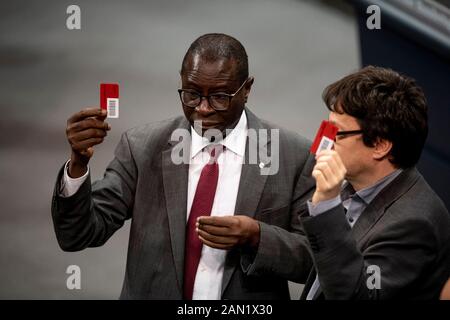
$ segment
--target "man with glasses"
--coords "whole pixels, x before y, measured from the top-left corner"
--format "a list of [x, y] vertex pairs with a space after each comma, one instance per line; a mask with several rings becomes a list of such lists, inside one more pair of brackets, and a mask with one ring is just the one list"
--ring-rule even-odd
[[[308, 152], [310, 143], [298, 135], [276, 127], [258, 118], [245, 106], [254, 80], [248, 74], [247, 55], [241, 43], [232, 37], [222, 34], [206, 34], [194, 41], [184, 57], [180, 74], [182, 86], [178, 91], [185, 116], [132, 129], [124, 133], [103, 178], [91, 185], [88, 165], [93, 146], [102, 142], [110, 126], [104, 121], [106, 114], [97, 108], [83, 110], [68, 119], [67, 135], [72, 151], [70, 160], [61, 168], [53, 196], [52, 213], [58, 242], [63, 250], [74, 251], [102, 245], [128, 219], [132, 217], [127, 265], [121, 299], [289, 299], [289, 294], [286, 276], [301, 267], [305, 281], [312, 264], [310, 255], [299, 250], [303, 237], [298, 214], [305, 211], [306, 201], [312, 194], [314, 183], [311, 173], [313, 161]], [[279, 147], [279, 170], [273, 174], [261, 174], [261, 169], [268, 165], [265, 161], [250, 162], [249, 155], [253, 152], [267, 154], [273, 143]], [[172, 158], [179, 141], [172, 140], [172, 133], [181, 129], [190, 133], [189, 150], [183, 155], [188, 157], [188, 162], [179, 164]], [[251, 150], [253, 137], [250, 132], [279, 130], [278, 140], [270, 140], [271, 134], [263, 145], [256, 144], [261, 150]], [[257, 268], [259, 274], [245, 275]], [[208, 135], [215, 131], [223, 136]]]
[[450, 216], [444, 205], [415, 167], [424, 145], [428, 130], [426, 101], [422, 91], [413, 80], [388, 69], [367, 67], [328, 86], [323, 93], [324, 100], [330, 111], [329, 119], [339, 128], [333, 150], [318, 153], [312, 174], [316, 181], [316, 188], [312, 198], [308, 203], [309, 217], [303, 217], [302, 221], [314, 260], [314, 266], [306, 284], [302, 298], [310, 299], [437, 299], [445, 282], [449, 277], [450, 253]]

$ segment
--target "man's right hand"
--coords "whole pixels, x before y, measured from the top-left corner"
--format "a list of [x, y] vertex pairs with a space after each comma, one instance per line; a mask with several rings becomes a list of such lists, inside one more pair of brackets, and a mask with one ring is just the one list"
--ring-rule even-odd
[[99, 108], [88, 108], [76, 113], [69, 118], [67, 122], [66, 135], [72, 150], [68, 171], [69, 176], [73, 178], [79, 178], [87, 172], [87, 165], [94, 152], [93, 146], [102, 143], [104, 138], [112, 127], [104, 121], [107, 115], [106, 111]]

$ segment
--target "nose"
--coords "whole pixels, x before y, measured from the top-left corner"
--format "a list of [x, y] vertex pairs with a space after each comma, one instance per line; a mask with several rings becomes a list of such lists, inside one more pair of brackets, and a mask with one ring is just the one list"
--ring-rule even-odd
[[196, 107], [196, 111], [200, 114], [204, 116], [206, 116], [215, 112], [215, 110], [211, 107], [207, 98], [202, 96], [200, 104]]

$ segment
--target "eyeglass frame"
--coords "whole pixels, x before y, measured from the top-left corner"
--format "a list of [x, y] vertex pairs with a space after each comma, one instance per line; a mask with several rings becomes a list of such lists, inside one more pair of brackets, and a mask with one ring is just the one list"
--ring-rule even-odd
[[[354, 135], [359, 134], [363, 134], [363, 130], [351, 130], [349, 131], [339, 131], [336, 133], [336, 137], [338, 136]], [[336, 138], [334, 139], [336, 142]]]
[[[249, 79], [248, 77], [237, 90], [235, 93], [231, 94], [218, 92], [213, 94], [203, 95], [192, 89], [185, 89], [179, 88], [178, 91], [181, 102], [186, 107], [194, 109], [198, 107], [202, 102], [203, 98], [206, 98], [210, 107], [217, 111], [226, 111], [229, 107], [231, 105], [231, 101], [233, 97], [237, 95], [242, 89]], [[220, 95], [227, 96], [228, 98], [228, 107], [224, 109], [216, 109], [213, 105], [210, 100], [210, 97], [215, 95]], [[198, 95], [200, 99], [198, 104], [195, 106], [190, 106], [184, 103], [181, 95], [182, 95], [183, 92], [190, 92], [194, 93]]]

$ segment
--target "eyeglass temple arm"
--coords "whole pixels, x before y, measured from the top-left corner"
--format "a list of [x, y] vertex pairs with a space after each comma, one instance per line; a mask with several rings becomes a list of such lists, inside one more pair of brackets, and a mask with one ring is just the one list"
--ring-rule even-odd
[[352, 130], [350, 131], [339, 131], [335, 134], [338, 136], [341, 135], [352, 134], [361, 133], [364, 131], [360, 130]]

